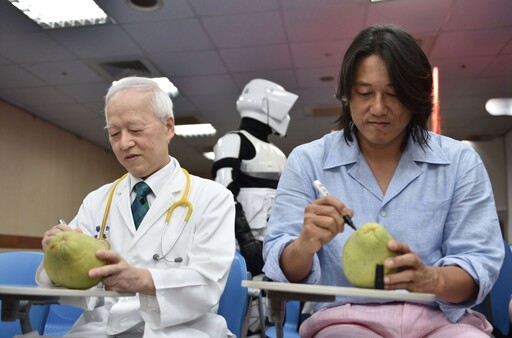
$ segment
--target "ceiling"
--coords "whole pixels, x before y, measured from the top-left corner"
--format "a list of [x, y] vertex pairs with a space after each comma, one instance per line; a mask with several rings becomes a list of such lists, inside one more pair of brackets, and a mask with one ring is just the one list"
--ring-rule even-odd
[[[122, 69], [108, 64], [122, 63], [143, 65], [155, 76], [168, 76], [181, 93], [174, 99], [177, 120], [190, 117], [212, 123], [217, 130], [217, 136], [192, 138], [173, 137], [169, 151], [192, 173], [208, 177], [212, 163], [202, 156], [203, 151], [211, 150], [217, 139], [226, 132], [239, 126], [239, 118], [235, 103], [245, 84], [253, 78], [264, 78], [278, 83], [299, 97], [290, 114], [292, 119], [286, 138], [270, 137], [287, 155], [295, 146], [318, 138], [333, 129], [339, 105], [334, 96], [338, 71], [345, 50], [356, 33], [368, 25], [376, 23], [394, 23], [402, 26], [420, 41], [433, 66], [438, 66], [440, 73], [440, 106], [443, 134], [458, 139], [487, 140], [512, 130], [512, 117], [494, 117], [487, 114], [484, 107], [486, 100], [492, 97], [512, 97], [512, 0], [397, 0], [371, 4], [366, 0], [165, 0], [163, 6], [157, 11], [142, 11], [131, 8], [125, 0], [95, 0], [115, 20], [115, 24], [46, 30], [31, 21], [6, 0], [0, 0], [0, 98], [101, 147], [110, 148], [104, 127], [103, 98], [111, 81]], [[332, 81], [321, 81], [326, 77]]]

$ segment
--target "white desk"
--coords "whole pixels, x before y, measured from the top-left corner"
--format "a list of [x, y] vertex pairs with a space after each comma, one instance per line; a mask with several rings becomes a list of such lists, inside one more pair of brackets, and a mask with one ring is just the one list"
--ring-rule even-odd
[[265, 290], [267, 297], [267, 304], [269, 321], [275, 323], [277, 337], [282, 338], [282, 327], [284, 320], [286, 301], [291, 300], [321, 302], [333, 302], [337, 296], [362, 297], [368, 299], [398, 301], [405, 301], [428, 304], [435, 304], [435, 296], [432, 294], [401, 291], [385, 290], [369, 289], [350, 287], [341, 287], [321, 285], [314, 285], [294, 283], [284, 283], [264, 281], [242, 280], [242, 286], [249, 288]]
[[1, 321], [14, 321], [19, 318], [23, 335], [32, 331], [31, 325], [29, 319], [29, 312], [31, 304], [47, 304], [58, 303], [59, 298], [68, 297], [123, 297], [134, 296], [135, 293], [108, 291], [97, 287], [85, 290], [77, 290], [58, 287], [48, 287], [28, 285], [0, 285], [0, 300], [2, 301], [1, 316]]

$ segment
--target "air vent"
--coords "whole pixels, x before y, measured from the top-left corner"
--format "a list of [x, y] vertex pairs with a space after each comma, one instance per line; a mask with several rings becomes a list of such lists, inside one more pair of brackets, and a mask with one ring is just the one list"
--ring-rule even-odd
[[141, 61], [137, 60], [131, 61], [108, 62], [100, 64], [103, 70], [113, 78], [119, 78], [131, 75], [147, 76], [152, 75], [150, 71]]
[[159, 77], [160, 75], [154, 66], [153, 67], [149, 61], [138, 59], [140, 60], [91, 60], [87, 61], [90, 67], [94, 69], [98, 74], [110, 82], [128, 76], [136, 76]]

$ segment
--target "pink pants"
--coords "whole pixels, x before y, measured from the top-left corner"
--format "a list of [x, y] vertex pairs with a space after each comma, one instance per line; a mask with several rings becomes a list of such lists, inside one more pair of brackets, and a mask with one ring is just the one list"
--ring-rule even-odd
[[416, 338], [422, 337], [437, 338], [488, 337], [492, 331], [492, 327], [482, 314], [474, 312], [465, 314], [456, 324], [450, 322], [438, 308], [411, 303], [392, 303], [388, 304], [348, 304], [331, 308], [323, 309], [315, 313], [300, 326], [300, 338], [335, 338], [347, 337], [354, 338], [358, 337], [371, 338], [378, 337], [393, 338], [397, 337]]

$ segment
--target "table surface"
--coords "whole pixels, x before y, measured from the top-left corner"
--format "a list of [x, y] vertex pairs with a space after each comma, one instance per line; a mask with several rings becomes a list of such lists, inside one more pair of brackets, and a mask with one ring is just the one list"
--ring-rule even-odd
[[277, 292], [299, 294], [316, 295], [337, 296], [361, 297], [381, 300], [400, 301], [406, 301], [431, 304], [435, 302], [435, 294], [409, 292], [404, 290], [385, 290], [369, 289], [350, 287], [342, 287], [321, 285], [317, 285], [294, 283], [283, 283], [277, 282], [242, 280], [242, 286], [250, 288], [260, 289]]
[[84, 290], [73, 289], [69, 289], [61, 287], [51, 287], [27, 285], [0, 285], [0, 295], [23, 296], [35, 296], [76, 297], [123, 297], [134, 296], [136, 293], [128, 292], [124, 292], [108, 291], [98, 287]]

